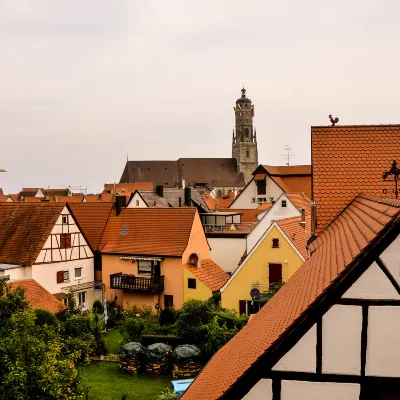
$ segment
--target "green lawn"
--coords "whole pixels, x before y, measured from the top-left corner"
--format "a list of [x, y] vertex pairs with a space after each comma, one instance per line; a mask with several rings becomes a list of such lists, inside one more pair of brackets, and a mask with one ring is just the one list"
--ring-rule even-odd
[[119, 328], [115, 328], [106, 332], [106, 347], [108, 351], [109, 354], [119, 354], [120, 345], [121, 343], [122, 337], [119, 331]]
[[136, 376], [136, 377], [120, 372], [118, 363], [106, 362], [92, 362], [92, 364], [81, 369], [82, 385], [90, 386], [88, 400], [120, 400], [124, 393], [128, 394], [127, 400], [156, 400], [158, 395], [163, 391], [170, 387], [171, 377], [158, 376], [152, 376], [142, 373]]

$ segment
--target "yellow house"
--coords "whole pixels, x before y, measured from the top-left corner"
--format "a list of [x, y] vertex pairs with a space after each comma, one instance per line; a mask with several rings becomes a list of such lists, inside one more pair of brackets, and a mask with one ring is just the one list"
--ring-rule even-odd
[[253, 301], [250, 294], [251, 289], [258, 289], [261, 293], [267, 291], [270, 284], [281, 281], [286, 282], [304, 262], [307, 257], [306, 245], [310, 234], [310, 219], [299, 217], [293, 217], [272, 222], [268, 229], [257, 243], [251, 250], [226, 283], [221, 289], [221, 303], [222, 307], [235, 310], [241, 314], [252, 314], [258, 311], [261, 305], [259, 301]]

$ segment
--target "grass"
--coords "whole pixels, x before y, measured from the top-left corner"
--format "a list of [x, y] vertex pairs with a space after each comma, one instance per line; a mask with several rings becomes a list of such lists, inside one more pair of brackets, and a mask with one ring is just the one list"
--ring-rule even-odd
[[120, 372], [118, 363], [106, 362], [92, 362], [91, 365], [81, 368], [81, 377], [82, 385], [90, 386], [88, 400], [121, 400], [122, 396], [127, 393], [127, 400], [155, 400], [160, 393], [170, 387], [171, 378], [163, 376], [152, 376], [142, 373], [135, 376], [124, 374]]
[[119, 351], [122, 338], [118, 328], [115, 328], [106, 332], [106, 347], [109, 354], [119, 354]]

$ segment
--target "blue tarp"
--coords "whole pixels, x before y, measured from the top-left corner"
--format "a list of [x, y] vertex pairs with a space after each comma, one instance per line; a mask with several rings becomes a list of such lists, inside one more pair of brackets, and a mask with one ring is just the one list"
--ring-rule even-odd
[[184, 379], [182, 380], [177, 380], [171, 381], [172, 386], [174, 391], [177, 395], [182, 395], [193, 381], [195, 379]]

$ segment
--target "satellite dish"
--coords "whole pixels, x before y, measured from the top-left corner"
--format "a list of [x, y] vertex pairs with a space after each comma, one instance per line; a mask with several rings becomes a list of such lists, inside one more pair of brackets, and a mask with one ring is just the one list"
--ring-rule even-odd
[[199, 257], [198, 256], [196, 253], [192, 253], [189, 257], [189, 264], [195, 266], [199, 265], [198, 264]]
[[260, 293], [258, 289], [257, 288], [253, 288], [250, 292], [250, 295], [253, 301], [261, 299], [260, 298]]

